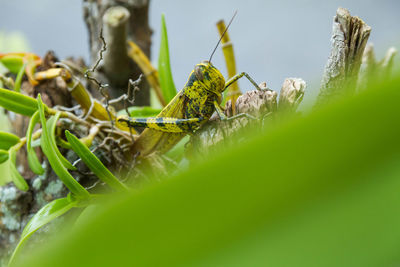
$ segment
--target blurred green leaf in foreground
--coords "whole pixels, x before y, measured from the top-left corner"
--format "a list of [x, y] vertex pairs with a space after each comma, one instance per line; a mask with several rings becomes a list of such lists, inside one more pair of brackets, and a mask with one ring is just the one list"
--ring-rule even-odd
[[[23, 34], [19, 32], [15, 32], [7, 33], [3, 31], [0, 31], [0, 53], [14, 52], [29, 51], [31, 50], [28, 42], [26, 38]], [[0, 173], [2, 174], [0, 178], [0, 186], [10, 181], [10, 174], [7, 165], [0, 165]], [[0, 130], [5, 131], [9, 130], [9, 127], [7, 117], [4, 113], [3, 109], [0, 107]], [[0, 74], [5, 73], [7, 69], [0, 63]]]
[[210, 156], [207, 162], [200, 163], [181, 174], [156, 185], [152, 185], [127, 197], [120, 197], [107, 204], [98, 212], [93, 212], [71, 232], [61, 234], [54, 240], [20, 261], [22, 266], [244, 266], [392, 266], [400, 263], [400, 212], [400, 164], [400, 121], [400, 89], [398, 80], [391, 83], [377, 87], [319, 110], [302, 118], [284, 123], [258, 136], [248, 137], [245, 143], [228, 149], [222, 154]]

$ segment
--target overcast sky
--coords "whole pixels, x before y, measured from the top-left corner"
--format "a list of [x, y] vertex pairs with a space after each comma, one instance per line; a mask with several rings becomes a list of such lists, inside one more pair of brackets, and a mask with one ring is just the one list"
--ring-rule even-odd
[[[257, 82], [266, 81], [271, 88], [278, 90], [286, 77], [301, 77], [311, 85], [306, 96], [307, 101], [313, 100], [330, 50], [330, 40], [333, 17], [338, 6], [349, 8], [352, 14], [362, 17], [373, 29], [371, 39], [381, 57], [389, 46], [400, 48], [400, 0], [348, 0], [344, 1], [336, 0], [323, 1], [319, 0], [298, 0], [294, 1], [284, 0], [277, 1], [255, 0], [240, 1], [236, 0], [204, 0], [200, 1], [188, 0], [175, 1], [151, 0], [150, 23], [153, 30], [152, 60], [156, 63], [158, 54], [160, 21], [161, 13], [165, 13], [169, 36], [172, 70], [177, 88], [181, 88], [185, 83], [190, 72], [195, 64], [208, 58], [218, 39], [215, 23], [222, 18], [228, 21], [236, 9], [238, 14], [230, 29], [230, 35], [234, 45], [238, 71], [247, 71]], [[55, 50], [57, 55], [62, 58], [72, 55], [88, 57], [88, 37], [82, 17], [82, 7], [81, 0], [12, 0], [0, 0], [0, 31], [10, 32], [19, 31], [25, 35], [35, 53], [42, 55], [49, 49]], [[220, 48], [212, 61], [226, 75], [222, 53]], [[246, 89], [251, 87], [249, 83], [242, 81], [241, 88]]]

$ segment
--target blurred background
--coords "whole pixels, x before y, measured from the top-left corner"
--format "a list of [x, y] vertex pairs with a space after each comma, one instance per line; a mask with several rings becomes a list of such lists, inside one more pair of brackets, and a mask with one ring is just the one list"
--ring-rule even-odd
[[[284, 79], [288, 77], [301, 77], [309, 84], [304, 103], [310, 103], [315, 99], [325, 64], [330, 52], [330, 41], [333, 15], [339, 6], [349, 9], [353, 15], [357, 15], [364, 19], [372, 28], [371, 42], [375, 44], [378, 57], [382, 57], [390, 46], [400, 47], [400, 36], [397, 34], [400, 28], [400, 0], [340, 0], [320, 1], [316, 0], [278, 1], [253, 0], [247, 1], [233, 0], [173, 1], [151, 0], [150, 17], [150, 24], [153, 30], [152, 61], [157, 63], [160, 35], [160, 24], [161, 14], [165, 12], [169, 36], [172, 70], [177, 88], [182, 88], [195, 64], [208, 58], [218, 40], [218, 34], [215, 24], [220, 18], [228, 22], [236, 9], [238, 14], [230, 29], [230, 33], [236, 55], [238, 72], [246, 71], [258, 82], [266, 81], [271, 89], [279, 90]], [[61, 59], [70, 56], [82, 56], [88, 61], [89, 54], [87, 30], [83, 21], [81, 0], [58, 1], [50, 0], [12, 0], [0, 0], [1, 5], [0, 20], [0, 51], [4, 52], [17, 49], [10, 40], [24, 38], [30, 50], [42, 56], [48, 50], [54, 50]], [[226, 76], [226, 71], [221, 49], [219, 49], [212, 61]], [[246, 90], [251, 89], [250, 83], [241, 80], [241, 89]]]

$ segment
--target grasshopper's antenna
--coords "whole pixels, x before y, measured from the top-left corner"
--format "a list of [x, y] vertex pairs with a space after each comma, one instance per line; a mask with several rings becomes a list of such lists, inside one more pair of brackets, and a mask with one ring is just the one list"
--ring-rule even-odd
[[209, 61], [211, 64], [211, 60], [218, 47], [224, 36], [231, 24], [237, 14], [238, 11], [236, 10], [234, 14], [231, 19], [226, 28], [222, 34], [219, 40], [210, 57]]

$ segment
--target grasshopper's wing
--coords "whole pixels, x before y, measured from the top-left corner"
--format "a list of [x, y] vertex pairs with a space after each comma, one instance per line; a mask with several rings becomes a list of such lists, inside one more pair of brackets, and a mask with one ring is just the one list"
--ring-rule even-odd
[[168, 104], [157, 116], [158, 117], [168, 117], [180, 119], [184, 118], [184, 111], [186, 107], [186, 100], [182, 89]]
[[[184, 137], [187, 133], [168, 133], [159, 131], [152, 129], [147, 128], [143, 131], [135, 142], [133, 146], [133, 150], [134, 154], [139, 153], [144, 157], [156, 151], [162, 153], [166, 152], [170, 149]], [[186, 100], [182, 89], [170, 102], [160, 113], [157, 118], [165, 117], [181, 119], [184, 118], [184, 114], [186, 107]]]

